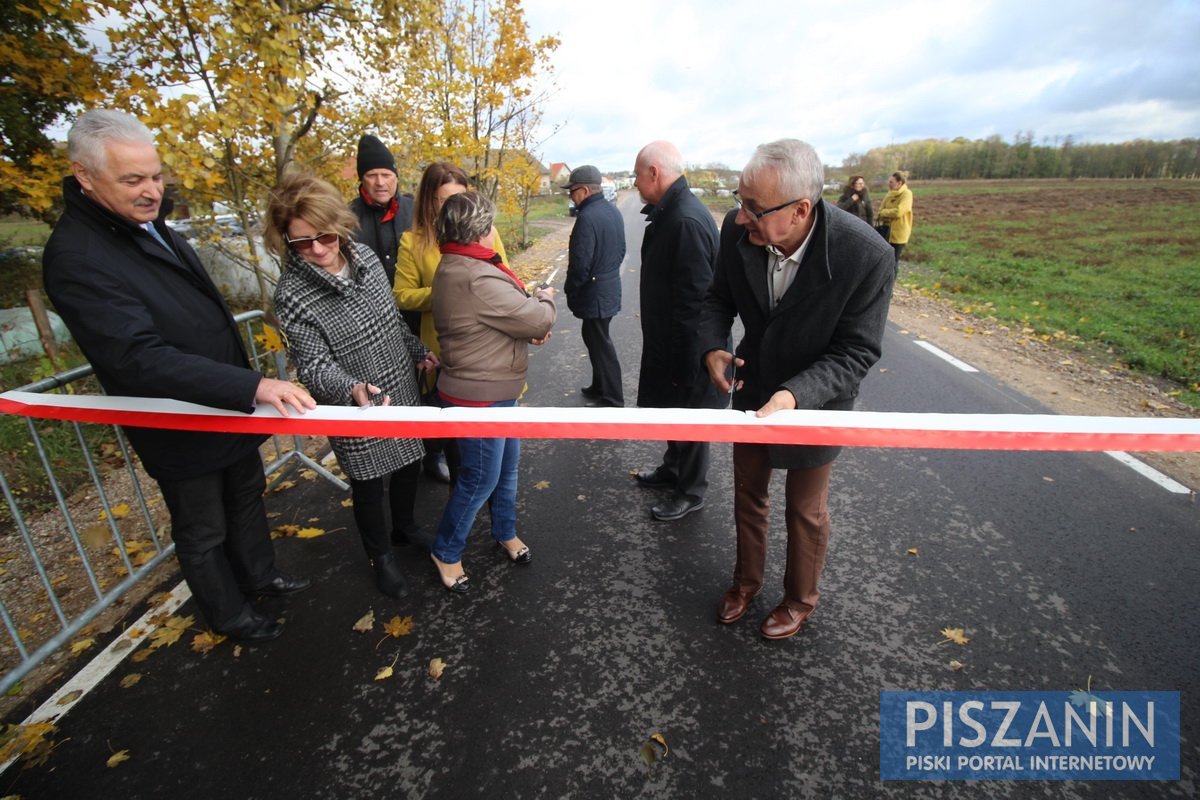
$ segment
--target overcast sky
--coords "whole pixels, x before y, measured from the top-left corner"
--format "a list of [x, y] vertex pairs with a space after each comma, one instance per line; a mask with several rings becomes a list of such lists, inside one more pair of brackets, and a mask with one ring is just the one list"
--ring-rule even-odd
[[675, 141], [688, 163], [721, 162], [740, 169], [758, 143], [787, 136], [812, 143], [826, 164], [839, 165], [847, 154], [921, 138], [985, 138], [995, 134], [1010, 142], [1018, 131], [1032, 131], [1037, 141], [1070, 135], [1079, 143], [1200, 137], [1200, 0], [903, 0], [881, 3], [799, 0], [589, 0], [524, 0], [532, 37], [553, 34], [563, 42], [553, 56], [555, 89], [544, 109], [542, 160], [578, 166], [589, 162], [606, 171], [631, 168], [639, 147], [659, 137]]

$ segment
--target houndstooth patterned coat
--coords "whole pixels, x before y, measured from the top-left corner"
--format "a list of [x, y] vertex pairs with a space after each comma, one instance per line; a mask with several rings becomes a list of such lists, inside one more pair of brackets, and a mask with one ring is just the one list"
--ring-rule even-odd
[[[353, 405], [351, 390], [356, 383], [370, 383], [382, 389], [379, 399], [389, 394], [393, 405], [419, 405], [419, 397], [413, 367], [428, 351], [401, 320], [382, 265], [369, 247], [351, 241], [343, 250], [351, 266], [349, 281], [334, 276], [292, 252], [274, 293], [274, 306], [290, 355], [302, 383], [319, 403], [329, 405]], [[329, 437], [342, 470], [355, 481], [384, 476], [421, 458], [424, 452], [421, 441], [408, 438]]]

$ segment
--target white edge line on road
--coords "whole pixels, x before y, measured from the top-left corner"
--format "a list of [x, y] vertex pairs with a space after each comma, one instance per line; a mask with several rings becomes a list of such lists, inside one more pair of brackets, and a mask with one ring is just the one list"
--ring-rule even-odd
[[1171, 492], [1179, 494], [1190, 494], [1192, 490], [1167, 476], [1127, 453], [1119, 451], [1104, 451], [1108, 455]]
[[949, 363], [959, 369], [965, 372], [978, 372], [978, 369], [958, 359], [926, 341], [920, 340], [913, 340], [916, 345], [926, 350]]
[[[139, 644], [146, 640], [158, 626], [149, 621], [156, 616], [173, 614], [192, 595], [186, 584], [181, 581], [170, 593], [164, 602], [148, 610], [121, 635], [111, 643], [21, 723], [27, 725], [57, 721], [63, 716], [104, 678], [125, 658], [134, 652]], [[15, 762], [14, 758], [0, 764], [0, 775]], [[75, 692], [80, 692], [71, 701], [60, 703], [63, 699]], [[132, 630], [137, 636], [129, 635]]]

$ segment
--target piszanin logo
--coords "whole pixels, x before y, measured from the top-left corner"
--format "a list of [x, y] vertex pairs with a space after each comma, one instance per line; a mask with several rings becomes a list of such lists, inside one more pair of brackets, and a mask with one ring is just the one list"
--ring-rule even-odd
[[883, 780], [957, 779], [1096, 780], [1179, 780], [1179, 736], [1180, 697], [1178, 692], [916, 692], [884, 691], [880, 701], [880, 773]]

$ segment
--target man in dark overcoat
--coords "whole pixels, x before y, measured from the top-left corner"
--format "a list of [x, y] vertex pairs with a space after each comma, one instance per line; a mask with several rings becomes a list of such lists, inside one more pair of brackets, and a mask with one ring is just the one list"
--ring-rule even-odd
[[624, 406], [621, 368], [609, 331], [611, 320], [621, 309], [620, 268], [626, 252], [623, 220], [619, 211], [605, 199], [601, 189], [601, 174], [595, 166], [586, 165], [571, 171], [566, 191], [578, 210], [569, 241], [567, 274], [564, 284], [568, 307], [581, 322], [582, 336], [592, 368], [592, 380], [582, 391], [589, 407]]
[[[163, 200], [163, 173], [150, 131], [137, 119], [122, 112], [95, 109], [79, 116], [68, 136], [72, 175], [64, 180], [65, 209], [46, 246], [43, 258], [45, 290], [95, 371], [102, 386], [111, 395], [167, 398], [250, 413], [257, 403], [270, 403], [286, 417], [288, 408], [301, 413], [316, 406], [306, 390], [289, 382], [267, 378], [250, 367], [238, 329], [226, 304], [189, 245], [164, 223], [172, 205]], [[256, 611], [246, 598], [258, 594], [287, 595], [308, 587], [309, 580], [286, 575], [276, 568], [262, 497], [265, 481], [258, 447], [264, 436], [125, 427], [125, 432], [147, 471], [158, 483], [171, 516], [173, 538], [182, 573], [205, 619], [215, 631], [246, 641], [265, 641], [281, 634], [281, 623]]]
[[[711, 281], [716, 259], [718, 231], [711, 212], [693, 195], [683, 174], [683, 161], [678, 149], [670, 142], [656, 141], [641, 149], [635, 161], [635, 185], [646, 204], [647, 223], [641, 248], [640, 313], [643, 340], [638, 389], [638, 406], [660, 408], [718, 407], [719, 398], [703, 372], [698, 327], [703, 297]], [[669, 441], [660, 467], [635, 473], [639, 485], [672, 490], [669, 499], [651, 509], [651, 518], [662, 521], [675, 520], [703, 507], [709, 461], [709, 443]]]
[[[715, 388], [729, 392], [731, 361], [736, 365], [734, 409], [755, 410], [760, 418], [786, 408], [852, 410], [862, 378], [879, 358], [894, 279], [894, 256], [890, 247], [863, 221], [821, 200], [823, 165], [812, 147], [797, 140], [782, 140], [760, 146], [741, 174], [737, 196], [739, 208], [724, 218], [716, 276], [705, 300], [701, 332], [705, 366]], [[816, 605], [830, 531], [827, 497], [832, 463], [841, 448], [825, 446], [786, 446], [738, 443], [733, 446], [735, 518], [738, 546], [732, 584], [719, 603], [718, 620], [725, 625], [739, 620], [762, 587], [767, 548], [770, 477], [774, 468], [787, 469], [785, 485], [787, 541], [783, 599], [759, 626], [762, 637], [781, 640], [798, 632]], [[746, 333], [732, 355], [725, 343], [735, 315], [741, 319]]]
[[[394, 285], [397, 255], [401, 236], [411, 228], [414, 202], [412, 197], [398, 193], [398, 176], [394, 156], [379, 138], [368, 134], [360, 137], [356, 157], [356, 168], [359, 181], [358, 194], [348, 205], [360, 222], [354, 239], [372, 248], [384, 268], [389, 285]], [[401, 316], [414, 334], [420, 336], [420, 312], [401, 310]]]

